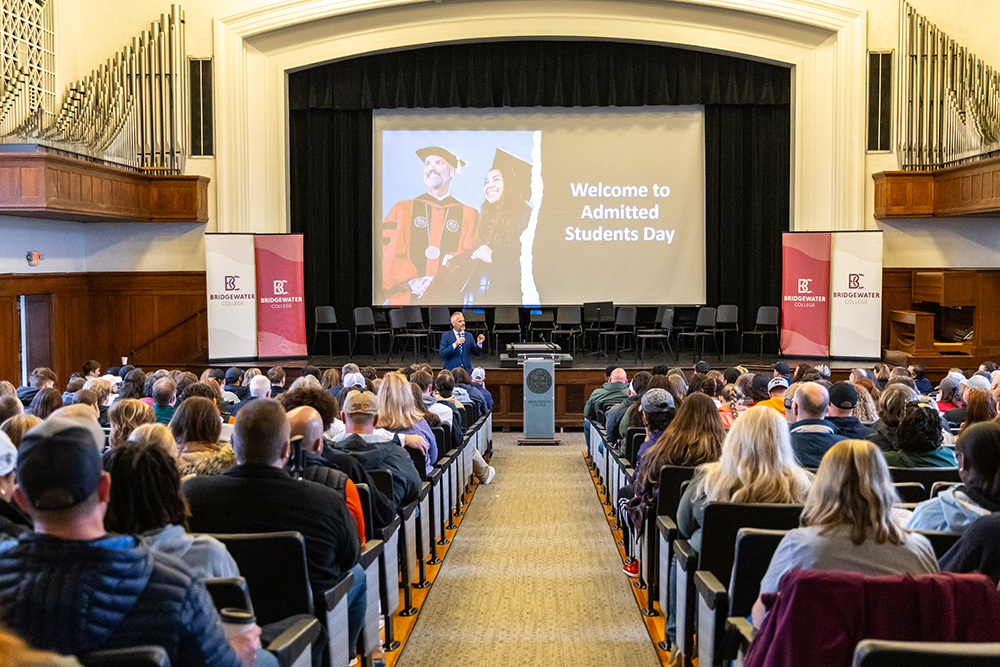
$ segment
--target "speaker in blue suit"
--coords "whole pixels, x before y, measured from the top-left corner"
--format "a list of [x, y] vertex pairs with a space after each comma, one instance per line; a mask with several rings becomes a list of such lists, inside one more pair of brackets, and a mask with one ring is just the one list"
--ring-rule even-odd
[[471, 356], [480, 356], [482, 352], [482, 344], [486, 338], [482, 333], [475, 338], [466, 334], [464, 317], [461, 312], [456, 312], [451, 316], [452, 329], [442, 334], [439, 352], [445, 370], [451, 370], [462, 365], [471, 374], [473, 367]]

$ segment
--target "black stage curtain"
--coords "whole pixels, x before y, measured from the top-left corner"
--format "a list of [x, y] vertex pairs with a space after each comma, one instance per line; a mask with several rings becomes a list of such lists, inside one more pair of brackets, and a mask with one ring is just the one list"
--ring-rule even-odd
[[[350, 326], [352, 308], [372, 303], [372, 110], [394, 108], [596, 107], [702, 104], [706, 107], [706, 259], [708, 304], [737, 303], [744, 328], [752, 326], [758, 305], [779, 305], [781, 269], [780, 232], [788, 230], [790, 161], [790, 71], [784, 67], [715, 54], [657, 46], [614, 42], [513, 41], [432, 47], [355, 58], [293, 73], [289, 76], [291, 231], [304, 234], [307, 320], [311, 332], [314, 305], [334, 304], [342, 325]], [[623, 269], [622, 280], [637, 277]]]

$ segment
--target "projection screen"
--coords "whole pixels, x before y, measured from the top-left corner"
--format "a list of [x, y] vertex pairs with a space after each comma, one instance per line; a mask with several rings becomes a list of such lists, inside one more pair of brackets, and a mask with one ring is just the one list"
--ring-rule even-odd
[[636, 305], [701, 304], [705, 302], [705, 205], [704, 108], [692, 106], [625, 109], [468, 110], [377, 111], [374, 115], [373, 234], [374, 258], [373, 305], [555, 305], [602, 301]]

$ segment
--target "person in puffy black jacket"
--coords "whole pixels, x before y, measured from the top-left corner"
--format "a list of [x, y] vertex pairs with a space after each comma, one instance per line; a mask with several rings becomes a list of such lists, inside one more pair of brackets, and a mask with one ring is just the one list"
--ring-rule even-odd
[[[33, 646], [66, 654], [83, 654], [94, 650], [152, 644], [162, 646], [176, 665], [239, 667], [242, 661], [227, 641], [204, 583], [183, 564], [170, 556], [154, 553], [134, 537], [105, 534], [103, 519], [110, 493], [110, 476], [103, 471], [97, 443], [104, 438], [97, 424], [58, 418], [49, 420], [25, 435], [19, 452], [17, 501], [33, 516], [37, 532], [0, 542], [0, 620]], [[259, 628], [254, 639], [259, 647]]]

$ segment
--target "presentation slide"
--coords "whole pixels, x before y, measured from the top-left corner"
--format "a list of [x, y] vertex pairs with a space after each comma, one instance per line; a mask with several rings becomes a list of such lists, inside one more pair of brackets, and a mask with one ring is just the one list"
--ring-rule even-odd
[[374, 113], [373, 305], [532, 306], [607, 301], [628, 305], [699, 304], [705, 303], [705, 215], [704, 110], [701, 106], [630, 109], [560, 109], [540, 111], [383, 111]]

